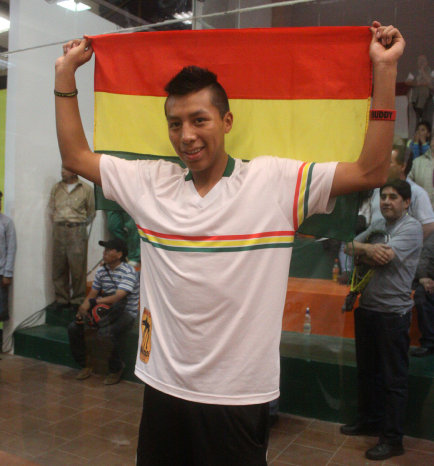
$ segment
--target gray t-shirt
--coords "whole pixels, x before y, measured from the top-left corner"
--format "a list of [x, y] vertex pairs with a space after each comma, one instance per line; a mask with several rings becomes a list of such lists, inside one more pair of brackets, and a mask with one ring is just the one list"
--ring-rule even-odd
[[371, 232], [377, 230], [385, 231], [389, 236], [387, 244], [393, 249], [395, 256], [392, 261], [383, 266], [376, 267], [374, 274], [363, 292], [360, 301], [360, 307], [372, 311], [387, 312], [403, 314], [412, 309], [413, 303], [411, 296], [411, 286], [416, 270], [423, 241], [422, 224], [406, 213], [402, 218], [387, 226], [384, 218], [374, 223], [365, 231], [356, 237], [355, 241], [364, 242]]

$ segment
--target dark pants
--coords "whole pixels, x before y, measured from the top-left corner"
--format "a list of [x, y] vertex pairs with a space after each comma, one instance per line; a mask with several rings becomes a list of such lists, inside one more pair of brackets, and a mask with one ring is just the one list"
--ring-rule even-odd
[[[111, 343], [111, 353], [108, 362], [110, 373], [115, 373], [121, 370], [123, 366], [120, 353], [124, 335], [133, 325], [135, 318], [125, 311], [114, 323], [96, 330], [96, 334], [99, 341], [103, 344], [107, 341]], [[68, 333], [71, 352], [77, 363], [84, 368], [87, 364], [87, 353], [85, 341], [85, 329], [90, 328], [85, 324], [79, 324], [72, 322], [68, 327]]]
[[85, 297], [86, 289], [87, 247], [88, 243], [86, 225], [82, 224], [71, 227], [65, 226], [55, 222], [53, 225], [53, 251], [52, 274], [56, 302], [63, 304], [81, 304]]
[[269, 431], [269, 404], [238, 406], [216, 405], [192, 402], [167, 395], [147, 385], [145, 388], [143, 410], [140, 428], [137, 455], [137, 466], [238, 466], [242, 465], [257, 466], [266, 466], [266, 455]]
[[416, 289], [414, 299], [417, 311], [418, 319], [418, 326], [422, 336], [420, 340], [421, 347], [434, 348], [434, 295], [426, 292], [423, 286], [420, 283]]
[[403, 315], [381, 312], [369, 311], [358, 307], [355, 312], [355, 334], [358, 380], [358, 400], [359, 422], [373, 426], [378, 426], [381, 430], [381, 441], [391, 444], [398, 444], [402, 442], [404, 421], [408, 395], [408, 366], [409, 332], [411, 316], [410, 312]]
[[[9, 320], [9, 310], [8, 306], [9, 296], [9, 286], [3, 286], [2, 283], [2, 277], [0, 274], [0, 322]], [[1, 351], [1, 346], [0, 349]]]

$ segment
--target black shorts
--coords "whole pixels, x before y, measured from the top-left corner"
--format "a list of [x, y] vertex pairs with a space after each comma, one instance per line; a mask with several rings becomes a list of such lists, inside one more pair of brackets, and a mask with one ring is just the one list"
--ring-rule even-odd
[[165, 394], [147, 385], [145, 389], [143, 410], [140, 428], [137, 455], [137, 466], [265, 466], [269, 432], [269, 403], [237, 406], [207, 404], [188, 401]]

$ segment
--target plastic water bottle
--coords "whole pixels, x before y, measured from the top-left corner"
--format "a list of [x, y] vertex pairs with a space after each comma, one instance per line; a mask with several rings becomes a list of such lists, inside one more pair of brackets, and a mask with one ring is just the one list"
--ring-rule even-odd
[[310, 335], [311, 333], [311, 319], [310, 310], [308, 306], [306, 309], [304, 322], [303, 329], [303, 333], [306, 335]]
[[336, 282], [338, 281], [339, 273], [339, 268], [338, 259], [336, 258], [334, 262], [334, 264], [332, 270], [332, 279], [335, 283]]

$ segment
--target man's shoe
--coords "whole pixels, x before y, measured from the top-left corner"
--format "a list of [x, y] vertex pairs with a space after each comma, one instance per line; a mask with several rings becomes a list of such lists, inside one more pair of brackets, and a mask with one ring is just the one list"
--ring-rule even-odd
[[366, 458], [373, 460], [385, 460], [394, 456], [404, 455], [404, 449], [402, 444], [392, 445], [384, 443], [379, 443], [374, 447], [367, 450], [365, 454]]
[[85, 367], [80, 370], [76, 377], [76, 380], [84, 380], [88, 378], [92, 375], [92, 368], [90, 367]]
[[109, 373], [107, 377], [105, 378], [104, 383], [106, 385], [111, 385], [119, 383], [119, 382], [121, 379], [122, 374], [125, 368], [125, 364], [123, 362], [122, 367], [118, 372], [113, 373]]
[[410, 350], [410, 355], [414, 357], [425, 357], [434, 354], [434, 348], [421, 347], [417, 347]]
[[340, 432], [345, 435], [356, 436], [360, 435], [369, 436], [377, 436], [380, 434], [380, 430], [378, 427], [367, 424], [360, 423], [356, 422], [357, 423], [344, 425], [340, 427]]

